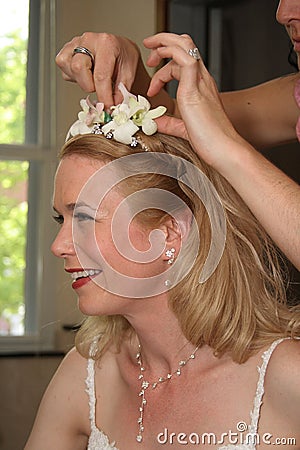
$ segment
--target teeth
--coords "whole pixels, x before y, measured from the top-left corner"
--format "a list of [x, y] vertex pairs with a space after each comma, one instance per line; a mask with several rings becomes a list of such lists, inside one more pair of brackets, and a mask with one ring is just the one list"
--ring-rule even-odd
[[75, 272], [71, 273], [71, 278], [74, 280], [85, 277], [97, 275], [102, 272], [100, 271], [102, 270], [91, 269], [89, 270], [87, 270]]

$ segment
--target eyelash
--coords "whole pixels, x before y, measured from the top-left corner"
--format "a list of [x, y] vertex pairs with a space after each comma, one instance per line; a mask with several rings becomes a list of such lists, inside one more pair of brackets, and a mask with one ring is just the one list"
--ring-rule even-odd
[[56, 215], [58, 216], [53, 215], [52, 218], [53, 216], [54, 221], [60, 225], [62, 225], [64, 221], [64, 219], [62, 215]]
[[[75, 215], [74, 213], [74, 218], [81, 222], [86, 221], [93, 220], [95, 219], [87, 214], [83, 213], [76, 213]], [[53, 216], [54, 221], [60, 225], [61, 225], [64, 223], [64, 219], [62, 215], [56, 215], [58, 216], [53, 215], [52, 218]]]
[[85, 221], [94, 220], [94, 218], [87, 214], [83, 213], [75, 213], [73, 217], [79, 221]]

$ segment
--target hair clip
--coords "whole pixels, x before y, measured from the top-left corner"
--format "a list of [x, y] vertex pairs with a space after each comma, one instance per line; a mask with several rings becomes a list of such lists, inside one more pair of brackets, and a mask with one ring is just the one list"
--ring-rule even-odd
[[165, 114], [167, 109], [162, 105], [152, 110], [149, 102], [145, 97], [138, 95], [137, 97], [129, 92], [121, 82], [118, 86], [123, 96], [123, 102], [115, 106], [111, 107], [111, 113], [104, 112], [104, 104], [100, 102], [92, 103], [88, 97], [79, 101], [82, 109], [78, 114], [78, 120], [73, 123], [68, 132], [66, 140], [76, 135], [89, 134], [103, 134], [106, 138], [115, 140], [118, 142], [135, 147], [140, 144], [145, 152], [150, 150], [141, 140], [134, 137], [135, 133], [140, 130], [147, 135], [153, 135], [157, 130], [157, 123], [153, 120]]

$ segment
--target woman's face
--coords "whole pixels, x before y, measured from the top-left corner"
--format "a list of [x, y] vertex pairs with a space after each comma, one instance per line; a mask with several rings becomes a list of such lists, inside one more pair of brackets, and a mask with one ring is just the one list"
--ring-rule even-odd
[[[142, 279], [152, 280], [153, 277], [161, 277], [162, 285], [166, 277], [164, 273], [167, 267], [166, 262], [162, 256], [163, 251], [156, 257], [151, 257], [151, 252], [155, 246], [151, 246], [149, 240], [149, 230], [141, 226], [137, 220], [130, 217], [130, 210], [127, 206], [121, 191], [113, 187], [104, 197], [101, 188], [107, 184], [109, 174], [103, 175], [99, 169], [107, 168], [104, 163], [86, 158], [78, 155], [72, 155], [66, 157], [61, 161], [56, 174], [53, 206], [56, 213], [56, 219], [60, 224], [60, 230], [52, 246], [52, 252], [57, 256], [64, 259], [66, 271], [70, 273], [73, 279], [72, 286], [76, 291], [79, 299], [79, 306], [82, 312], [89, 315], [108, 314], [123, 314], [133, 303], [132, 298], [143, 298], [143, 288], [137, 283]], [[163, 230], [156, 235], [156, 244], [164, 247], [165, 243]], [[121, 294], [117, 291], [121, 287]]]
[[294, 49], [297, 54], [298, 62], [298, 66], [300, 67], [300, 0], [280, 0], [278, 7], [276, 16], [279, 23], [285, 26], [285, 27], [294, 46]]

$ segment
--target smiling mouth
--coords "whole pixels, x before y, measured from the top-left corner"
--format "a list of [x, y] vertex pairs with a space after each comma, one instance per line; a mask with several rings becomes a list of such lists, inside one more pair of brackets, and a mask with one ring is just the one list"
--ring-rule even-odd
[[80, 279], [87, 278], [95, 277], [96, 276], [102, 272], [102, 270], [91, 269], [87, 270], [79, 271], [71, 273], [71, 277], [73, 281], [76, 281]]

